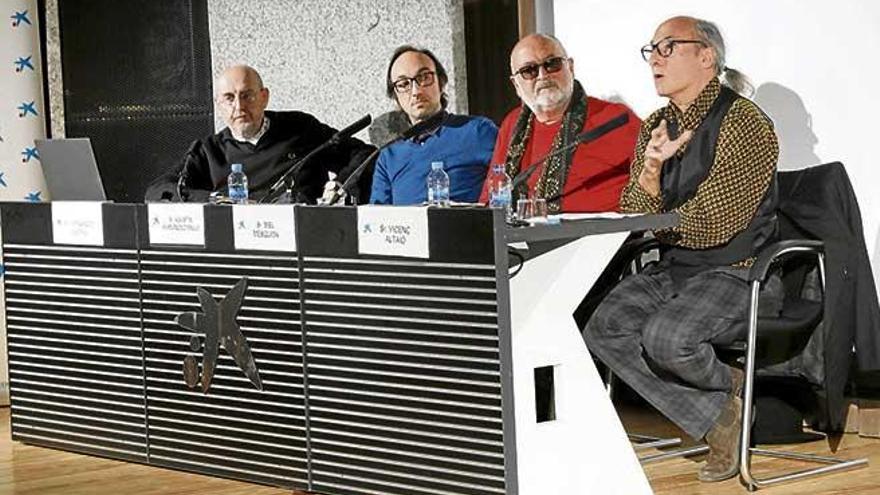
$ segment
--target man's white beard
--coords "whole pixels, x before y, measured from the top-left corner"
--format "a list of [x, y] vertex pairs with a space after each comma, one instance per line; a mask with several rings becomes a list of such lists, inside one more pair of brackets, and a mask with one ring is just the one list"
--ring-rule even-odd
[[255, 136], [259, 131], [262, 125], [249, 124], [240, 129], [240, 133], [234, 129], [230, 128], [230, 130], [236, 140], [245, 141], [249, 140]]
[[557, 108], [568, 103], [571, 95], [571, 91], [565, 91], [560, 88], [548, 88], [538, 92], [537, 96], [530, 102], [526, 102], [530, 109], [535, 113], [543, 113]]

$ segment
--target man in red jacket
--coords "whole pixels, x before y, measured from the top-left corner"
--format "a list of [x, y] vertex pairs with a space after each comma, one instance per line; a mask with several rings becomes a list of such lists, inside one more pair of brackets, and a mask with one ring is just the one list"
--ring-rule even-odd
[[[641, 122], [627, 106], [587, 96], [574, 75], [574, 63], [558, 40], [550, 36], [535, 34], [524, 38], [516, 44], [511, 53], [511, 80], [523, 104], [509, 113], [501, 124], [491, 164], [504, 164], [507, 174], [513, 177], [548, 153], [566, 146], [580, 133], [594, 128], [624, 113], [629, 115], [629, 122], [591, 142], [585, 143], [549, 158], [540, 165], [523, 186], [514, 191], [514, 201], [527, 193], [534, 197], [547, 199], [549, 213], [570, 212], [617, 211], [622, 188], [628, 180], [631, 161]], [[486, 202], [488, 195], [485, 184], [480, 201]]]

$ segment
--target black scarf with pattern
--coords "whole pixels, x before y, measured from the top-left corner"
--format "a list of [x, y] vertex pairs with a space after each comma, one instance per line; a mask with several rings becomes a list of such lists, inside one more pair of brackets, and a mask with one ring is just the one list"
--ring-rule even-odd
[[[562, 195], [576, 146], [569, 150], [547, 159], [542, 169], [541, 174], [535, 186], [535, 197], [548, 199], [548, 212], [552, 214], [560, 211]], [[557, 133], [548, 152], [549, 153], [568, 145], [582, 130], [587, 117], [587, 97], [580, 83], [576, 79], [573, 84], [573, 91], [570, 103], [564, 114], [560, 129]], [[532, 132], [534, 116], [531, 110], [523, 103], [521, 112], [514, 126], [505, 161], [505, 170], [510, 177], [515, 177], [520, 171], [522, 158]], [[525, 181], [514, 190], [512, 198], [514, 205], [518, 199], [528, 197], [528, 181]]]

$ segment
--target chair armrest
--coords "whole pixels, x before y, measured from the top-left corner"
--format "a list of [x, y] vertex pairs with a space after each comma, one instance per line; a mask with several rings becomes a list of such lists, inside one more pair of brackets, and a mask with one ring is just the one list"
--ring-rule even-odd
[[629, 261], [634, 260], [636, 257], [652, 250], [659, 249], [660, 243], [656, 238], [650, 237], [641, 237], [643, 238], [632, 239], [623, 244], [618, 254], [623, 258]]
[[786, 255], [798, 253], [812, 253], [819, 254], [824, 253], [824, 245], [823, 241], [802, 239], [804, 240], [786, 240], [777, 242], [769, 246], [763, 250], [759, 254], [749, 273], [749, 282], [763, 281], [766, 277], [772, 263], [781, 257]]

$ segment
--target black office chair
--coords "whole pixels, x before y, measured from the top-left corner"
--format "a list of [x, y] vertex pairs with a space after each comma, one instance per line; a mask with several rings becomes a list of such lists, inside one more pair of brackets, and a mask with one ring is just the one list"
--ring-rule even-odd
[[[846, 308], [842, 313], [839, 307], [847, 303], [843, 298], [854, 298], [848, 303], [867, 308], [872, 316], [863, 321], [877, 321], [878, 308], [872, 283], [856, 287], [853, 279], [872, 281], [862, 238], [860, 216], [852, 189], [843, 167], [839, 162], [803, 170], [779, 173], [779, 215], [781, 240], [763, 250], [750, 270], [748, 278], [751, 293], [745, 340], [722, 346], [715, 346], [719, 356], [725, 353], [739, 354], [745, 375], [742, 422], [746, 427], [742, 428], [740, 473], [744, 484], [751, 491], [782, 482], [867, 466], [867, 458], [846, 460], [833, 457], [765, 449], [752, 446], [752, 432], [756, 377], [756, 370], [794, 380], [801, 376], [821, 376], [821, 383], [810, 383], [806, 389], [822, 388], [824, 399], [815, 401], [821, 419], [818, 423], [833, 431], [842, 423], [840, 408], [855, 339], [851, 320], [836, 326], [834, 318], [846, 318]], [[761, 478], [752, 474], [752, 459], [754, 454], [822, 464], [817, 467]], [[760, 290], [773, 272], [781, 274], [785, 287], [785, 298], [780, 314], [761, 317]], [[628, 257], [634, 271], [641, 271], [644, 254], [659, 248], [659, 243], [653, 238], [630, 239], [621, 250], [616, 271]], [[826, 243], [810, 237], [824, 237], [832, 240], [835, 258], [834, 277], [827, 286]], [[817, 290], [811, 291], [805, 281], [812, 272], [817, 274]], [[819, 372], [810, 372], [811, 362], [823, 367]], [[826, 287], [837, 288], [842, 294], [826, 293]]]
[[[825, 288], [825, 266], [824, 243], [814, 240], [782, 240], [764, 250], [750, 269], [749, 282], [751, 291], [746, 339], [729, 344], [715, 346], [719, 354], [739, 353], [744, 355], [743, 365], [745, 376], [743, 396], [743, 425], [752, 425], [756, 370], [783, 361], [792, 355], [780, 356], [780, 348], [795, 352], [804, 349], [822, 319]], [[867, 466], [867, 459], [844, 460], [832, 457], [752, 447], [752, 427], [743, 427], [741, 438], [741, 445], [750, 447], [741, 449], [741, 475], [744, 483], [750, 491], [774, 484], [827, 473]], [[804, 268], [804, 257], [812, 258], [819, 275], [821, 300], [813, 300], [788, 292], [779, 317], [759, 317], [761, 285], [768, 280], [772, 268], [785, 269], [786, 261], [790, 270], [800, 273], [808, 273]], [[752, 455], [760, 455], [818, 463], [823, 466], [759, 479], [752, 472]], [[633, 256], [633, 264], [640, 267], [642, 255], [659, 248], [659, 243], [653, 237], [631, 241], [623, 250]], [[762, 343], [772, 347], [773, 352], [758, 354], [758, 348]]]

